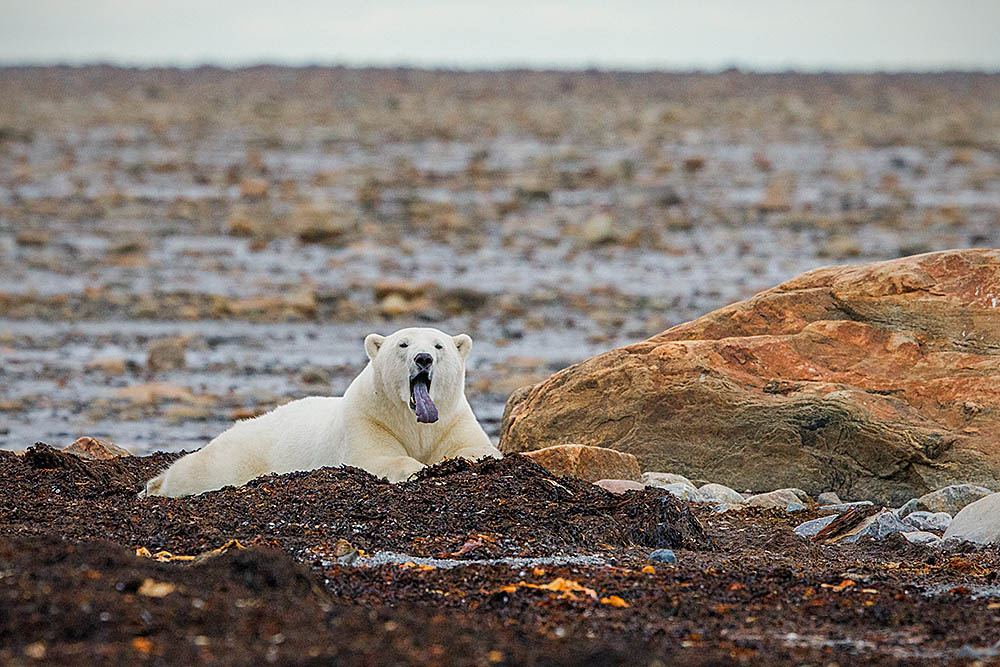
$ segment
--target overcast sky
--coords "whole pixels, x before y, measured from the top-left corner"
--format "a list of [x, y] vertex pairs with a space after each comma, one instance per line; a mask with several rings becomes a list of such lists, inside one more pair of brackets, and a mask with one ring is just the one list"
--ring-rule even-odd
[[530, 1], [419, 0], [353, 3], [323, 0], [0, 0], [0, 64], [111, 62], [144, 65], [250, 64], [263, 62], [297, 64], [403, 64], [475, 68], [503, 66], [704, 69], [718, 69], [733, 65], [753, 69], [983, 69], [1000, 72], [1000, 0], [624, 0], [560, 2]]

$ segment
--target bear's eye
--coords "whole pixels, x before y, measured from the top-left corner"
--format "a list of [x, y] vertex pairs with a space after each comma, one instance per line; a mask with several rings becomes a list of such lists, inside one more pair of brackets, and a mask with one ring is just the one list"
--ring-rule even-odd
[[443, 349], [443, 347], [441, 343], [436, 343], [434, 347], [439, 350]]
[[404, 348], [408, 347], [408, 343], [406, 342], [400, 342], [399, 345], [400, 348]]

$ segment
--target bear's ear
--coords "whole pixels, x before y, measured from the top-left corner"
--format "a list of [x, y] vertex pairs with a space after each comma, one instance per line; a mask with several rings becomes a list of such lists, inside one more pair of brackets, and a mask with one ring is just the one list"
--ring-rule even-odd
[[466, 334], [461, 334], [453, 337], [453, 340], [463, 360], [467, 358], [469, 353], [471, 350], [472, 341], [471, 337]]
[[369, 359], [374, 359], [381, 346], [385, 339], [385, 337], [375, 333], [371, 333], [365, 339], [365, 349]]

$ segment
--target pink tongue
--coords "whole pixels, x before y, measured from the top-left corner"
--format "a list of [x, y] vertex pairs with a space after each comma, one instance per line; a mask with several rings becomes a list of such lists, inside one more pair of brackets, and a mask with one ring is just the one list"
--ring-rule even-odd
[[432, 423], [438, 421], [438, 410], [429, 395], [428, 386], [422, 382], [416, 382], [413, 386], [412, 393], [418, 422], [423, 423]]

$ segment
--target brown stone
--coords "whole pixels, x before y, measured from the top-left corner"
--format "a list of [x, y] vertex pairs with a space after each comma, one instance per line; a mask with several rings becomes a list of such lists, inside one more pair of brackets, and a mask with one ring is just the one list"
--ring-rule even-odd
[[134, 385], [117, 389], [114, 393], [115, 398], [125, 399], [133, 403], [143, 405], [150, 405], [165, 401], [177, 401], [195, 404], [209, 404], [214, 402], [213, 398], [207, 395], [199, 396], [192, 393], [188, 388], [174, 384], [153, 382], [149, 383]]
[[408, 301], [414, 300], [425, 296], [435, 286], [431, 283], [424, 282], [419, 283], [403, 280], [382, 280], [375, 283], [374, 288], [374, 297], [377, 301], [381, 301], [391, 295], [397, 295]]
[[186, 365], [185, 349], [188, 341], [184, 336], [153, 340], [148, 346], [147, 361], [147, 367], [152, 372], [183, 369]]
[[641, 474], [639, 464], [635, 456], [612, 449], [575, 444], [556, 445], [524, 453], [530, 458], [555, 474], [575, 476], [592, 482], [603, 479], [624, 479], [636, 481], [640, 480]]
[[503, 452], [520, 452], [572, 440], [584, 444], [613, 448], [636, 455], [644, 469], [665, 469], [738, 488], [769, 489], [798, 486], [813, 495], [832, 489], [843, 497], [866, 498], [897, 504], [949, 484], [967, 482], [1000, 489], [1000, 271], [1000, 250], [958, 250], [925, 254], [885, 262], [821, 268], [802, 275], [779, 286], [638, 343], [610, 351], [559, 372], [542, 383], [514, 392], [504, 413], [501, 443]]
[[86, 364], [85, 369], [99, 371], [110, 376], [118, 376], [122, 375], [126, 372], [127, 364], [126, 360], [121, 358], [100, 358], [92, 361]]
[[264, 179], [258, 178], [243, 180], [240, 185], [240, 194], [243, 199], [254, 200], [266, 199], [269, 192], [269, 183]]
[[82, 436], [62, 450], [65, 452], [89, 460], [108, 460], [116, 457], [133, 456], [130, 452], [108, 441], [102, 440], [87, 436]]
[[791, 174], [780, 174], [766, 184], [762, 198], [758, 204], [758, 208], [763, 212], [779, 212], [791, 210], [795, 189], [795, 180]]

